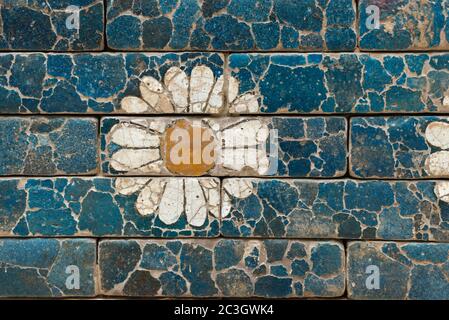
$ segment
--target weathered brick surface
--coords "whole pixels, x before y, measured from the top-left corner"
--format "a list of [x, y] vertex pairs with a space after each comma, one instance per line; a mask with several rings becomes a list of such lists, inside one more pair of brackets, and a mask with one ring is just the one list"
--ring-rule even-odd
[[103, 29], [104, 17], [104, 5], [103, 0], [58, 0], [40, 1], [18, 0], [1, 0], [0, 5], [0, 51], [9, 50], [42, 51], [83, 51], [102, 50], [104, 41]]
[[109, 47], [118, 50], [163, 50], [170, 51], [183, 50], [264, 51], [289, 50], [312, 51], [322, 50], [329, 51], [349, 51], [354, 49], [356, 44], [355, 21], [355, 4], [353, 0], [307, 1], [286, 1], [282, 0], [256, 1], [244, 1], [240, 0], [224, 1], [195, 0], [191, 1], [171, 2], [159, 0], [143, 2], [132, 2], [124, 0], [108, 0], [107, 13], [107, 35]]
[[371, 181], [349, 180], [306, 180], [224, 179], [222, 186], [222, 235], [229, 237], [291, 238], [371, 239], [392, 240], [449, 241], [449, 225], [447, 220], [449, 208], [444, 190], [446, 181]]
[[[96, 295], [96, 244], [94, 240], [84, 239], [35, 239], [0, 239], [0, 297], [91, 297]], [[72, 281], [71, 275], [78, 275], [79, 283]]]
[[232, 297], [339, 297], [344, 293], [345, 287], [344, 248], [339, 242], [309, 242], [278, 240], [252, 241], [222, 239], [218, 240], [172, 240], [168, 241], [146, 240], [104, 240], [99, 243], [99, 262], [101, 273], [101, 292], [107, 295], [151, 297], [161, 296], [170, 297], [214, 297], [219, 296]]
[[74, 174], [83, 175], [96, 173], [98, 164], [98, 123], [97, 119], [58, 117], [47, 118], [41, 117], [24, 118], [16, 117], [0, 117], [0, 148], [2, 154], [0, 158], [0, 175], [53, 175]]
[[[449, 3], [445, 0], [426, 0], [422, 1], [408, 0], [359, 0], [359, 31], [360, 35], [359, 42], [361, 50], [377, 51], [438, 50], [445, 50], [449, 49], [449, 27], [448, 23], [449, 15]], [[379, 23], [376, 27], [371, 18], [374, 15], [373, 7], [378, 9], [379, 17]]]
[[[448, 260], [449, 244], [402, 243], [388, 242], [349, 242], [347, 251], [348, 295], [350, 299], [389, 299], [400, 300], [404, 299], [421, 300], [449, 300], [449, 284], [447, 276], [449, 262]], [[378, 286], [368, 277], [377, 273], [380, 275]]]

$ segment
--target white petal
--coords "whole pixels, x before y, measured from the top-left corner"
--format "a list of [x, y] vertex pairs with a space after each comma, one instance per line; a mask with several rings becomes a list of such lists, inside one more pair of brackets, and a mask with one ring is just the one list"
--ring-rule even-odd
[[138, 197], [136, 201], [136, 208], [139, 213], [144, 216], [157, 213], [158, 208], [162, 197], [162, 193], [166, 182], [161, 179], [153, 179], [141, 192]]
[[426, 168], [427, 173], [432, 177], [448, 177], [449, 175], [449, 151], [441, 151], [432, 154], [427, 158], [425, 166]]
[[159, 217], [162, 222], [168, 225], [176, 223], [184, 210], [184, 183], [183, 179], [173, 178], [166, 183], [165, 187], [159, 207]]
[[139, 149], [135, 150], [131, 149], [121, 149], [112, 155], [111, 164], [114, 169], [118, 171], [128, 171], [139, 168], [149, 163], [157, 160], [160, 158], [160, 154], [159, 150], [155, 149]]
[[206, 194], [206, 195], [209, 211], [214, 217], [219, 218], [220, 196], [220, 192], [219, 183], [217, 180], [213, 179], [200, 179], [199, 181], [201, 185], [203, 190]]
[[439, 148], [444, 149], [448, 149], [449, 147], [449, 124], [444, 122], [433, 122], [428, 125], [426, 129], [425, 136], [427, 141], [432, 145]]
[[237, 149], [224, 149], [221, 151], [222, 159], [222, 163], [224, 167], [235, 171], [241, 171], [245, 168], [252, 168], [253, 170], [258, 171], [258, 150], [255, 148], [250, 148], [246, 149], [244, 148], [239, 148]]
[[158, 147], [160, 144], [160, 140], [159, 136], [149, 133], [143, 129], [138, 127], [126, 125], [123, 125], [116, 129], [112, 131], [112, 135], [111, 140], [114, 143], [124, 147], [135, 148], [145, 148]]
[[449, 181], [437, 181], [435, 187], [435, 193], [439, 199], [445, 202], [448, 202], [449, 204]]
[[252, 182], [251, 179], [225, 179], [223, 182], [223, 187], [226, 192], [233, 197], [239, 198], [240, 199], [244, 199], [248, 197], [252, 194], [254, 187]]
[[226, 193], [223, 194], [223, 199], [221, 211], [221, 217], [222, 219], [226, 217], [230, 214], [232, 207], [232, 202], [228, 194]]
[[149, 105], [143, 100], [137, 97], [130, 96], [122, 99], [121, 103], [121, 107], [125, 112], [130, 113], [143, 113], [149, 111]]
[[140, 87], [140, 91], [143, 99], [153, 108], [155, 112], [170, 113], [174, 111], [173, 107], [168, 96], [163, 87], [157, 80], [152, 77], [144, 77], [141, 82]]
[[214, 84], [214, 75], [212, 71], [209, 67], [203, 66], [196, 66], [192, 71], [190, 81], [190, 98], [191, 112], [197, 113], [201, 113], [205, 110], [208, 98]]
[[250, 120], [248, 121], [243, 121], [235, 125], [231, 125], [228, 129], [223, 130], [222, 138], [224, 143], [224, 148], [241, 148], [255, 146], [259, 144], [259, 136], [264, 137], [268, 131], [268, 127], [260, 120]]
[[124, 195], [130, 195], [142, 189], [145, 185], [150, 179], [148, 178], [136, 178], [132, 177], [134, 178], [117, 178], [115, 181], [115, 188], [118, 193]]
[[171, 95], [178, 112], [184, 112], [188, 105], [188, 101], [189, 91], [188, 93], [189, 82], [188, 78], [184, 71], [177, 67], [171, 67], [166, 73], [164, 79], [164, 83]]
[[228, 89], [228, 100], [231, 104], [235, 100], [238, 94], [239, 89], [239, 85], [238, 80], [233, 77], [231, 77], [229, 78]]
[[258, 98], [254, 95], [250, 93], [247, 93], [237, 98], [232, 104], [230, 108], [230, 112], [233, 113], [255, 113], [259, 112], [259, 105]]
[[188, 223], [193, 226], [199, 227], [203, 225], [206, 221], [208, 208], [207, 205], [207, 199], [206, 199], [200, 184], [197, 179], [185, 179], [185, 193], [186, 205], [185, 210]]
[[224, 104], [224, 91], [223, 93], [224, 85], [224, 76], [220, 76], [214, 86], [210, 95], [206, 112], [211, 113], [218, 113], [223, 106]]

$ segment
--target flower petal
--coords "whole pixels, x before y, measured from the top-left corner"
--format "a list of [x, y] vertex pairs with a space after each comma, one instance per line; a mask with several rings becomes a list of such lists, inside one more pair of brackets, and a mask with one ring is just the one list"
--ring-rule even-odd
[[234, 198], [244, 199], [250, 196], [253, 192], [254, 187], [250, 179], [225, 179], [223, 182], [223, 188], [225, 192], [223, 194], [222, 217], [223, 218], [229, 215], [232, 208], [232, 201], [231, 197]]
[[248, 147], [255, 146], [264, 141], [259, 138], [267, 136], [268, 128], [266, 124], [259, 120], [246, 120], [238, 123], [234, 124], [223, 130], [221, 137], [223, 142], [224, 148], [243, 148]]
[[248, 93], [239, 97], [231, 104], [230, 111], [232, 113], [257, 113], [259, 110], [259, 103], [258, 98], [254, 95], [250, 93]]
[[136, 209], [141, 215], [146, 216], [152, 214], [156, 214], [162, 197], [162, 193], [164, 189], [165, 183], [162, 179], [154, 179], [143, 188], [136, 201]]
[[125, 112], [130, 113], [143, 113], [149, 111], [149, 105], [143, 100], [137, 97], [130, 96], [122, 99], [121, 103], [121, 107]]
[[176, 178], [168, 180], [166, 184], [159, 206], [159, 217], [162, 222], [168, 225], [176, 223], [184, 210], [184, 183], [183, 179]]
[[164, 83], [167, 89], [171, 94], [171, 96], [178, 112], [183, 112], [187, 109], [188, 105], [189, 91], [189, 81], [187, 76], [184, 71], [177, 67], [171, 67], [166, 73], [164, 77]]
[[212, 178], [209, 178], [205, 179], [200, 179], [199, 182], [203, 190], [206, 195], [209, 211], [214, 217], [219, 218], [220, 197], [219, 182], [218, 180]]
[[237, 79], [233, 77], [231, 77], [229, 78], [228, 89], [228, 100], [231, 104], [235, 100], [238, 94], [239, 88], [239, 83]]
[[208, 208], [207, 204], [207, 200], [198, 179], [185, 179], [185, 195], [186, 203], [185, 210], [188, 223], [193, 226], [198, 227], [202, 226], [205, 222], [207, 217]]
[[111, 141], [114, 143], [121, 146], [131, 148], [152, 148], [159, 147], [160, 143], [160, 139], [158, 135], [154, 135], [139, 127], [131, 125], [126, 124], [122, 124], [117, 128], [112, 128]]
[[431, 154], [427, 159], [425, 165], [426, 170], [428, 174], [432, 177], [449, 177], [449, 151], [442, 151]]
[[115, 188], [118, 193], [122, 195], [130, 195], [140, 190], [145, 187], [146, 183], [151, 179], [147, 178], [136, 178], [132, 177], [134, 178], [117, 178], [115, 181]]
[[218, 79], [213, 88], [208, 101], [207, 107], [205, 111], [209, 113], [218, 113], [223, 106], [224, 104], [224, 77], [223, 75], [218, 78]]
[[435, 193], [439, 199], [445, 202], [449, 203], [449, 181], [437, 181], [435, 187]]
[[170, 113], [174, 111], [173, 107], [168, 96], [163, 87], [155, 78], [147, 76], [142, 79], [140, 86], [140, 90], [142, 97], [154, 110], [156, 112]]
[[121, 149], [112, 155], [111, 165], [115, 170], [120, 171], [129, 171], [140, 168], [150, 163], [160, 159], [160, 151], [157, 149]]
[[432, 145], [439, 148], [444, 149], [449, 149], [449, 124], [444, 122], [433, 122], [428, 125], [426, 129], [425, 136], [427, 141]]
[[190, 104], [191, 112], [198, 113], [202, 113], [206, 108], [209, 95], [213, 87], [214, 83], [214, 75], [212, 71], [209, 67], [205, 66], [195, 66], [192, 71], [190, 81]]

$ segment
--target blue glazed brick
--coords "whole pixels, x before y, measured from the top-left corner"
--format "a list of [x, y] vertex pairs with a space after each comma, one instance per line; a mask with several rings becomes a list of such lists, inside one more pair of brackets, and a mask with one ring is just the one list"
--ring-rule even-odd
[[0, 148], [2, 152], [0, 159], [0, 175], [51, 175], [74, 174], [84, 175], [96, 173], [97, 168], [97, 145], [98, 127], [96, 119], [84, 118], [58, 118], [28, 117], [24, 118], [10, 117], [2, 117], [0, 121]]
[[447, 136], [449, 131], [449, 123], [446, 117], [425, 116], [427, 117], [378, 117], [356, 118], [351, 119], [350, 156], [350, 164], [351, 174], [356, 177], [367, 178], [388, 178], [409, 179], [449, 177], [448, 152]]
[[[353, 299], [412, 300], [449, 300], [449, 282], [447, 276], [449, 264], [449, 244], [396, 243], [392, 242], [350, 242], [347, 249], [348, 296]], [[379, 279], [377, 287], [376, 280]]]
[[[103, 118], [101, 126], [102, 169], [104, 173], [111, 175], [173, 175], [196, 176], [208, 175], [229, 176], [255, 176], [312, 177], [338, 177], [346, 174], [347, 164], [347, 149], [346, 145], [347, 135], [347, 126], [346, 119], [342, 117], [318, 117], [314, 118], [284, 117], [264, 118], [260, 117], [248, 118], [204, 118], [200, 120], [193, 118], [122, 118]], [[191, 133], [186, 132], [190, 142], [181, 148], [179, 143], [174, 143], [179, 137], [172, 136], [179, 130], [191, 130], [187, 128], [193, 128]], [[172, 165], [177, 152], [188, 156], [184, 166]], [[199, 154], [198, 164], [188, 155]], [[195, 144], [199, 145], [202, 138], [203, 142], [201, 149], [195, 149]], [[212, 149], [211, 160], [207, 158]], [[197, 136], [194, 132], [203, 132]], [[130, 139], [134, 136], [139, 139]]]
[[101, 293], [106, 295], [123, 296], [154, 297], [158, 296], [171, 297], [264, 297], [268, 298], [291, 297], [340, 297], [345, 289], [344, 248], [339, 242], [310, 242], [279, 240], [251, 241], [221, 239], [208, 241], [186, 240], [157, 241], [151, 240], [108, 240], [100, 241], [99, 250], [99, 263], [101, 287]]
[[313, 0], [299, 1], [271, 0], [187, 0], [175, 1], [157, 0], [132, 2], [125, 0], [108, 0], [106, 33], [109, 47], [118, 50], [186, 50], [190, 49], [201, 50], [242, 51], [254, 50], [259, 51], [292, 50], [303, 51], [351, 51], [356, 47], [355, 18], [355, 3], [351, 0], [343, 0], [317, 1]]
[[55, 239], [0, 239], [0, 297], [77, 297], [82, 296], [86, 297], [95, 296], [96, 292], [95, 278], [96, 268], [96, 240], [84, 239], [59, 240]]
[[[224, 57], [218, 53], [140, 54], [135, 53], [123, 54], [102, 53], [94, 54], [87, 53], [73, 54], [50, 54], [35, 53], [31, 54], [0, 54], [0, 113], [110, 113], [114, 112], [127, 113], [180, 113], [184, 112], [207, 113], [219, 113], [224, 108], [223, 91], [223, 73]], [[208, 92], [202, 94], [198, 92], [206, 88]], [[179, 82], [178, 91], [172, 88]], [[183, 102], [193, 100], [192, 105]], [[209, 100], [210, 96], [214, 98], [213, 102]]]
[[278, 54], [231, 54], [229, 58], [229, 67], [231, 72], [230, 87], [238, 87], [238, 95], [230, 95], [230, 112], [243, 114], [250, 113], [299, 113], [303, 114], [320, 113], [396, 113], [447, 112], [449, 107], [447, 92], [447, 84], [449, 77], [449, 55], [444, 54]]
[[97, 178], [0, 179], [0, 236], [14, 236], [18, 237], [29, 236], [90, 236], [101, 237], [106, 236], [117, 237], [121, 236], [132, 237], [213, 237], [219, 235], [219, 207], [220, 201], [219, 180], [210, 178], [196, 179], [139, 178], [114, 179], [97, 177]]
[[49, 51], [82, 51], [103, 50], [103, 42], [104, 6], [103, 0], [58, 0], [40, 1], [18, 0], [2, 0], [0, 8], [0, 51], [11, 50], [38, 51], [42, 50]]
[[435, 241], [449, 241], [449, 199], [444, 191], [447, 186], [446, 181], [373, 181], [339, 180], [308, 180], [224, 179], [222, 187], [222, 217], [221, 234], [226, 237], [294, 238], [352, 239], [404, 240]]
[[[449, 5], [446, 1], [436, 0], [426, 0], [422, 1], [408, 0], [360, 0], [359, 7], [359, 18], [360, 46], [362, 50], [392, 51], [421, 50], [447, 50], [449, 46], [448, 42], [449, 38], [449, 28], [448, 19]], [[379, 25], [375, 27], [373, 19], [376, 15], [374, 9], [379, 11]]]

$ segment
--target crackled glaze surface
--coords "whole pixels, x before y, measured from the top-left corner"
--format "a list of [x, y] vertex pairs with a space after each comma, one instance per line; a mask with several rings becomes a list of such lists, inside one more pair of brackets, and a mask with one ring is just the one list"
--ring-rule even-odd
[[351, 174], [356, 177], [367, 178], [386, 178], [409, 179], [432, 178], [449, 178], [449, 164], [447, 139], [449, 134], [448, 117], [420, 117], [375, 117], [355, 118], [351, 119], [350, 156], [350, 164]]
[[[152, 297], [158, 296], [175, 297], [264, 297], [268, 298], [291, 297], [336, 297], [341, 295], [345, 289], [344, 248], [340, 243], [331, 241], [327, 242], [308, 242], [281, 240], [249, 241], [223, 239], [205, 241], [181, 240], [161, 241], [125, 240], [101, 241], [99, 248], [99, 262], [101, 273], [101, 292], [108, 295]], [[123, 256], [122, 260], [117, 260], [116, 256]]]
[[[91, 297], [96, 295], [95, 283], [96, 247], [95, 240], [81, 239], [37, 239], [0, 239], [0, 297]], [[79, 276], [79, 289], [66, 286], [68, 275], [66, 271], [72, 266], [76, 266]]]
[[230, 75], [238, 81], [240, 95], [251, 94], [259, 99], [259, 108], [246, 109], [230, 106], [230, 113], [300, 113], [304, 114], [323, 113], [392, 113], [449, 112], [448, 84], [449, 78], [449, 55], [444, 54], [327, 54], [243, 54], [231, 54], [229, 58]]
[[[347, 251], [348, 297], [354, 299], [381, 299], [402, 300], [406, 299], [415, 300], [449, 300], [449, 282], [447, 277], [449, 264], [449, 244], [396, 243], [392, 242], [350, 242]], [[378, 268], [380, 275], [378, 289], [367, 289], [366, 285], [367, 273], [365, 269], [369, 266], [374, 266]]]
[[[449, 18], [449, 2], [445, 0], [359, 0], [359, 20], [360, 18], [359, 31], [360, 32], [359, 41], [361, 50], [376, 51], [396, 51], [419, 50], [447, 50], [449, 47], [449, 26], [448, 22]], [[379, 24], [378, 28], [370, 28], [366, 21], [370, 22], [370, 17], [373, 13], [372, 8], [374, 6], [378, 7], [379, 17]]]
[[[180, 119], [166, 118], [104, 118], [101, 125], [102, 169], [105, 174], [148, 175], [192, 175], [197, 176], [208, 174], [223, 176], [246, 176], [250, 175], [297, 177], [334, 177], [343, 175], [346, 170], [346, 120], [340, 117], [330, 118], [277, 118], [184, 118]], [[175, 160], [188, 165], [178, 170], [170, 163]], [[184, 134], [188, 136], [187, 143], [179, 143]], [[195, 141], [198, 145], [202, 140], [204, 145], [200, 148], [195, 148]], [[194, 155], [200, 157], [195, 163]]]
[[449, 192], [446, 182], [436, 181], [408, 182], [398, 181], [313, 180], [224, 179], [222, 186], [222, 234], [227, 237], [294, 238], [370, 239], [393, 240], [449, 241], [449, 221], [447, 220], [449, 209], [447, 196]]
[[106, 32], [109, 46], [116, 50], [189, 50], [260, 51], [290, 50], [305, 51], [349, 51], [354, 49], [356, 44], [355, 21], [355, 3], [351, 0], [332, 0], [328, 1], [318, 0], [295, 1], [275, 0], [178, 0], [173, 1], [159, 0], [142, 1], [108, 0], [107, 11], [107, 25]]
[[2, 154], [0, 158], [0, 175], [51, 175], [76, 174], [81, 175], [92, 174], [97, 171], [98, 159], [97, 153], [98, 127], [96, 119], [59, 117], [46, 118], [42, 117], [23, 118], [15, 117], [0, 117], [0, 148]]
[[212, 237], [219, 235], [219, 212], [220, 198], [219, 193], [220, 183], [218, 179], [208, 178], [115, 178], [92, 178], [17, 179], [0, 179], [0, 236], [91, 236], [100, 237], [104, 236], [151, 237]]
[[[94, 51], [103, 49], [104, 0], [48, 0], [44, 1], [30, 0], [1, 0], [0, 5], [0, 51], [14, 50], [35, 51]], [[75, 27], [73, 17], [79, 17], [78, 24], [79, 28]]]

